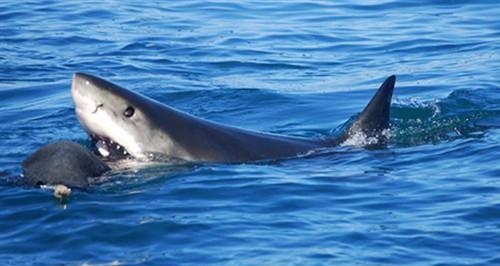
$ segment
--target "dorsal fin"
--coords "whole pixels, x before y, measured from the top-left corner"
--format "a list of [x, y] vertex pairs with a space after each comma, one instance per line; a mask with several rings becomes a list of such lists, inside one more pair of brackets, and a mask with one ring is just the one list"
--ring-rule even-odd
[[390, 106], [394, 87], [396, 79], [395, 75], [392, 75], [385, 80], [371, 100], [361, 113], [356, 118], [354, 121], [335, 142], [339, 144], [345, 143], [357, 146], [370, 147], [377, 147], [384, 146], [387, 142], [389, 124]]

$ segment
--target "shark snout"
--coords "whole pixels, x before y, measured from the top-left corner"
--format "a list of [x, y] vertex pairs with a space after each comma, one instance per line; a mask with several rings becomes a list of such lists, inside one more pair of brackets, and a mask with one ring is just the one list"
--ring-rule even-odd
[[71, 86], [71, 94], [77, 115], [88, 113], [96, 113], [103, 105], [102, 101], [99, 100], [97, 96], [96, 89], [89, 75], [81, 73], [74, 73], [73, 76]]
[[73, 96], [76, 92], [82, 95], [85, 95], [89, 93], [88, 90], [92, 89], [94, 87], [94, 83], [92, 79], [92, 76], [82, 73], [74, 73], [72, 79], [71, 90]]

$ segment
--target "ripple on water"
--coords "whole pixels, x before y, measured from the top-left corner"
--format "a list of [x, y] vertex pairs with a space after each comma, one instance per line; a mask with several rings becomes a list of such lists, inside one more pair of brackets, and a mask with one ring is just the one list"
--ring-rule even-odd
[[[0, 3], [0, 197], [0, 262], [7, 265], [58, 264], [181, 264], [378, 265], [500, 265], [499, 206], [499, 175], [500, 107], [498, 94], [500, 7], [495, 0], [465, 1], [303, 1], [281, 2], [257, 1], [188, 1], [176, 2], [53, 2], [5, 1]], [[75, 191], [66, 207], [54, 200], [49, 192], [23, 187], [19, 181], [21, 160], [50, 140], [70, 139], [90, 145], [74, 114], [69, 91], [71, 75], [74, 71], [91, 72], [199, 117], [252, 129], [306, 137], [324, 137], [361, 110], [385, 76], [398, 74], [391, 120], [393, 134], [388, 149], [370, 151], [350, 146], [324, 150], [299, 158], [250, 164], [152, 165], [129, 165], [96, 181], [88, 191]]]

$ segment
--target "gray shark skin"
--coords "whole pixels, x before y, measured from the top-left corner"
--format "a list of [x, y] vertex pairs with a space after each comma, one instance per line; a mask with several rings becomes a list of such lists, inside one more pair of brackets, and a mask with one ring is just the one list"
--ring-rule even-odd
[[339, 145], [356, 134], [377, 139], [375, 145], [384, 146], [388, 138], [382, 132], [389, 128], [389, 113], [392, 94], [395, 83], [395, 75], [387, 78], [370, 102], [351, 125], [338, 138], [324, 139], [310, 139], [252, 131], [199, 118], [173, 108], [95, 76], [82, 73], [74, 73], [71, 91], [78, 119], [85, 130], [107, 153], [116, 153], [117, 148], [124, 154], [137, 158], [146, 158], [152, 154], [193, 162], [208, 162], [237, 163], [291, 157], [321, 148]]
[[101, 161], [97, 156], [82, 146], [74, 142], [68, 141], [58, 141], [44, 146], [29, 156], [22, 162], [23, 174], [25, 183], [30, 186], [51, 185], [57, 185], [62, 184], [70, 187], [85, 188], [89, 186], [88, 177], [96, 177], [101, 175], [110, 169], [106, 164]]

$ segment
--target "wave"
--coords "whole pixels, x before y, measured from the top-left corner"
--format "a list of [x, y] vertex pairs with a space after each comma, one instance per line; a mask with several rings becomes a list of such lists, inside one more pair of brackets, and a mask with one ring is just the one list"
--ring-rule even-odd
[[430, 101], [420, 101], [413, 99], [400, 101], [393, 104], [391, 111], [391, 144], [399, 146], [410, 146], [448, 141], [463, 138], [480, 138], [490, 129], [500, 127], [500, 95], [490, 90], [479, 89], [475, 90], [457, 90], [452, 92], [447, 98]]

